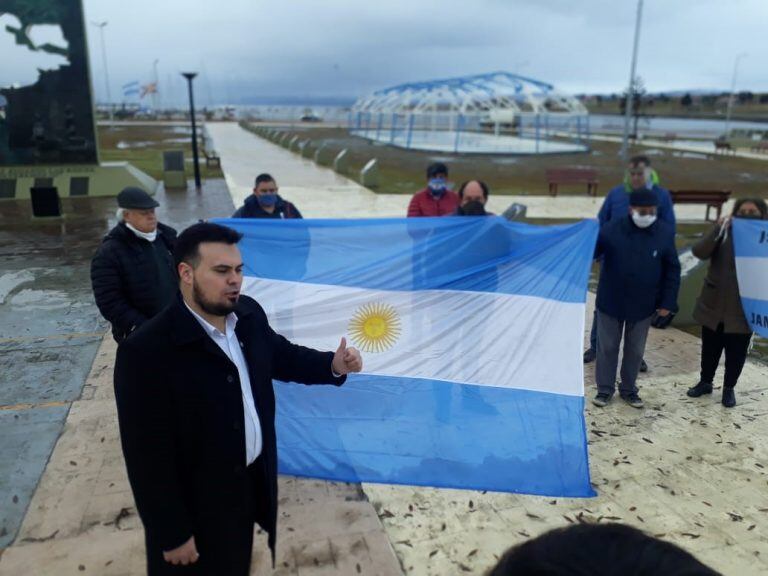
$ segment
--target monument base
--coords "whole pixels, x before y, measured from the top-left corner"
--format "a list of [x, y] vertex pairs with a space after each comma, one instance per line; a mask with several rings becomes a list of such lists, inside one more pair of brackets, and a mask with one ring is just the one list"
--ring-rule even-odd
[[57, 187], [60, 198], [98, 196], [116, 196], [124, 187], [133, 186], [141, 188], [154, 195], [158, 185], [157, 181], [128, 162], [106, 162], [99, 165], [45, 166], [0, 167], [0, 201], [5, 200], [30, 199], [30, 191], [32, 187]]

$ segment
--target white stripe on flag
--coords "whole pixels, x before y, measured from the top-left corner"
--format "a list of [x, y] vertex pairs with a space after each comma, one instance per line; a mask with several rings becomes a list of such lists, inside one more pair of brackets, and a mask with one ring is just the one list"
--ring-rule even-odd
[[740, 296], [744, 298], [748, 298], [758, 300], [768, 300], [768, 258], [752, 257], [736, 257], [736, 263], [737, 277]]
[[[583, 397], [582, 339], [585, 308], [584, 303], [567, 303], [536, 297], [480, 292], [437, 290], [413, 291], [388, 291], [272, 280], [246, 277], [242, 291], [256, 299], [264, 308], [274, 329], [296, 343], [320, 349], [335, 350], [342, 335], [346, 335], [350, 345], [362, 348], [366, 374], [422, 378], [470, 384], [530, 390]], [[383, 344], [381, 351], [372, 349], [377, 343]]]

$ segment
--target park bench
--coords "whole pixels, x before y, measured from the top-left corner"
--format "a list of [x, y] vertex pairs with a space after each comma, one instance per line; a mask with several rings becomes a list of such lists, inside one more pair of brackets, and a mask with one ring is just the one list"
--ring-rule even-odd
[[206, 167], [214, 167], [221, 168], [221, 163], [220, 158], [214, 151], [210, 151], [203, 147], [203, 153], [206, 159]]
[[597, 171], [593, 169], [567, 167], [569, 168], [555, 168], [546, 170], [546, 177], [549, 188], [550, 195], [557, 196], [559, 185], [567, 185], [586, 184], [588, 194], [592, 196], [596, 196], [599, 181], [597, 175]]
[[716, 211], [716, 219], [720, 218], [723, 206], [728, 200], [731, 194], [731, 190], [676, 190], [670, 192], [674, 204], [706, 204], [706, 210], [705, 220], [710, 222], [710, 209], [714, 208]]
[[676, 133], [672, 132], [667, 132], [660, 137], [661, 142], [672, 142], [678, 139], [678, 137]]
[[735, 154], [735, 150], [729, 141], [722, 140], [714, 140], [715, 152], [716, 155], [719, 152], [726, 154], [730, 152], [731, 154]]
[[762, 153], [768, 153], [768, 141], [760, 141], [754, 143], [751, 148], [752, 153], [753, 152]]

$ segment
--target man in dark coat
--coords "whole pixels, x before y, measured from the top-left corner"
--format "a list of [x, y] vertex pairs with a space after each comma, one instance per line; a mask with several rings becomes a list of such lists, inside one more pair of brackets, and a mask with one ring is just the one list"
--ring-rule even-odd
[[[598, 214], [598, 219], [601, 227], [615, 218], [625, 218], [629, 207], [629, 198], [632, 191], [647, 189], [655, 193], [658, 199], [657, 214], [658, 219], [667, 222], [675, 229], [676, 223], [672, 199], [669, 191], [659, 186], [658, 176], [651, 166], [650, 159], [646, 156], [635, 156], [630, 159], [627, 168], [625, 182], [611, 189], [603, 202]], [[590, 345], [583, 355], [584, 363], [590, 363], [596, 359], [597, 341], [596, 314], [595, 312], [590, 333]], [[642, 359], [640, 371], [645, 373], [648, 369], [644, 360]]]
[[175, 229], [158, 222], [154, 210], [159, 204], [146, 192], [138, 188], [125, 188], [118, 196], [118, 223], [104, 238], [91, 264], [91, 278], [95, 301], [102, 315], [111, 323], [113, 336], [118, 343], [136, 328], [158, 313], [171, 302], [178, 289], [178, 281], [172, 254], [176, 236]]
[[623, 332], [624, 347], [619, 390], [622, 399], [635, 408], [643, 408], [643, 402], [637, 392], [636, 381], [645, 348], [647, 336], [654, 312], [663, 318], [677, 311], [677, 298], [680, 282], [680, 266], [674, 240], [675, 236], [673, 226], [657, 218], [658, 196], [649, 189], [631, 192], [629, 214], [613, 220], [600, 229], [595, 257], [603, 259], [597, 294], [597, 353], [596, 376], [598, 392], [592, 403], [604, 407], [614, 395], [619, 352]]
[[236, 245], [242, 235], [230, 229], [210, 222], [192, 225], [179, 236], [175, 251], [181, 290], [175, 302], [128, 337], [118, 349], [115, 371], [115, 389], [122, 445], [132, 489], [145, 530], [149, 576], [183, 573], [211, 576], [244, 576], [249, 573], [255, 521], [268, 533], [274, 560], [277, 511], [277, 456], [275, 425], [275, 399], [271, 379], [309, 384], [343, 384], [346, 374], [362, 370], [361, 356], [342, 339], [336, 352], [322, 352], [295, 345], [273, 331], [262, 308], [251, 298], [240, 295], [243, 261]]
[[285, 219], [299, 219], [303, 218], [296, 206], [281, 197], [278, 193], [279, 189], [273, 177], [269, 174], [264, 173], [257, 176], [252, 195], [245, 199], [244, 205], [237, 209], [232, 218], [262, 218]]

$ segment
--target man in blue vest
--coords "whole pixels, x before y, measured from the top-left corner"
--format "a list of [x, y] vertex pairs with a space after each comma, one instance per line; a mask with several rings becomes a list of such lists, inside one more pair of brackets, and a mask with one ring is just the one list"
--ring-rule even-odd
[[[630, 160], [624, 182], [610, 190], [604, 201], [598, 214], [598, 218], [601, 228], [616, 217], [625, 217], [629, 208], [629, 197], [632, 191], [646, 189], [651, 191], [658, 197], [657, 218], [668, 223], [675, 229], [676, 223], [671, 196], [668, 190], [660, 186], [658, 174], [651, 167], [651, 160], [646, 156], [634, 156]], [[590, 348], [584, 352], [584, 363], [590, 363], [595, 360], [597, 348], [596, 312], [595, 311], [590, 337]], [[640, 371], [645, 373], [648, 369], [647, 364], [642, 359]]]
[[658, 217], [658, 195], [652, 190], [634, 190], [629, 196], [627, 213], [622, 217], [616, 217], [602, 227], [599, 234], [595, 256], [602, 259], [602, 267], [597, 294], [597, 349], [596, 380], [598, 392], [592, 403], [601, 407], [607, 405], [615, 392], [619, 353], [622, 340], [624, 340], [619, 389], [621, 397], [632, 407], [643, 408], [643, 402], [638, 393], [636, 381], [645, 348], [647, 336], [654, 313], [663, 319], [677, 311], [677, 299], [680, 282], [680, 266], [676, 249], [674, 227]]

